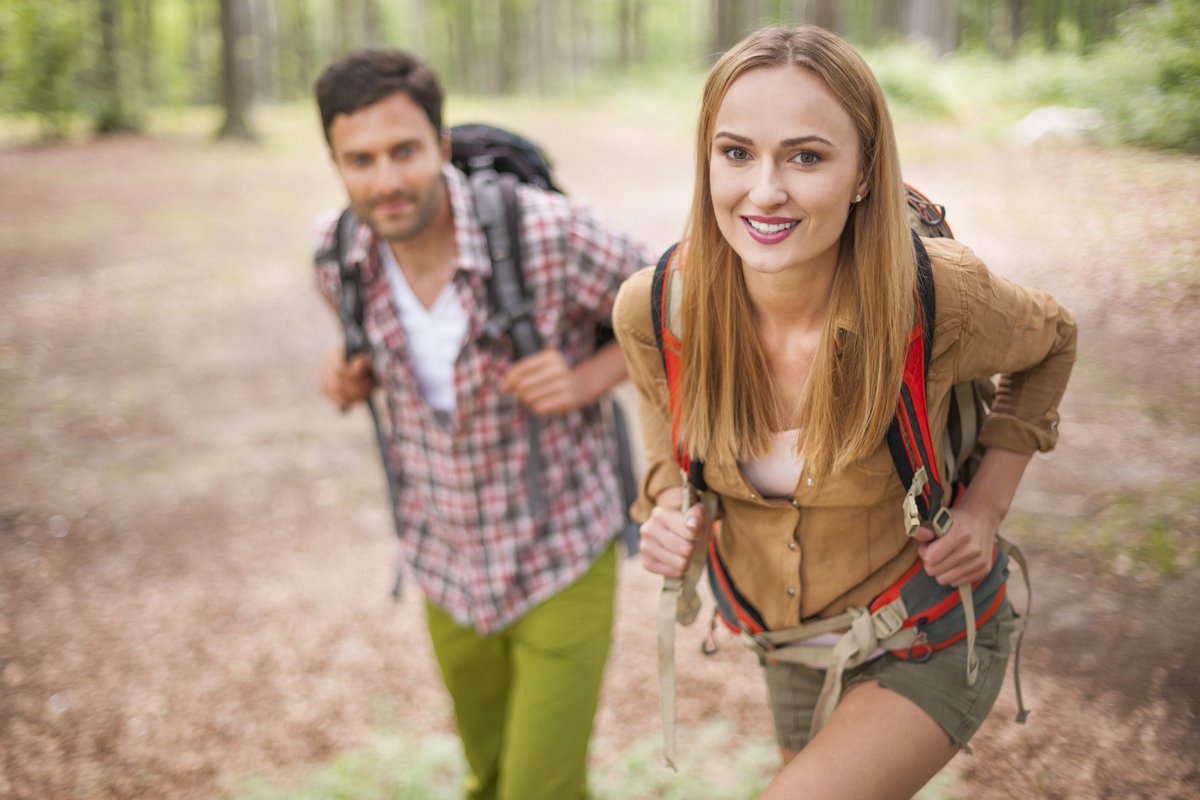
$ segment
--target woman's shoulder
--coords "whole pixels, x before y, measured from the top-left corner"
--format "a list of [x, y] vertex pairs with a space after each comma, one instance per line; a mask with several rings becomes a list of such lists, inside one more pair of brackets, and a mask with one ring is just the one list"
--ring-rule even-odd
[[928, 255], [934, 282], [937, 326], [940, 331], [959, 324], [969, 311], [969, 306], [984, 296], [983, 289], [992, 278], [988, 268], [972, 249], [960, 241], [948, 238], [926, 238], [921, 239]]
[[655, 338], [653, 317], [651, 305], [651, 290], [654, 278], [655, 267], [651, 265], [643, 268], [633, 274], [622, 283], [614, 303], [613, 312], [613, 326], [618, 335], [631, 335], [642, 341], [654, 342]]

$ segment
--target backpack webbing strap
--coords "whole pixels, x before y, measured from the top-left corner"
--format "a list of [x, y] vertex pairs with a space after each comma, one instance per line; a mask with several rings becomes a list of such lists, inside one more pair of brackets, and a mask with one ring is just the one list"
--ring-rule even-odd
[[1030, 710], [1024, 704], [1020, 681], [1019, 669], [1021, 648], [1031, 613], [1032, 603], [1032, 589], [1030, 575], [1026, 560], [1021, 550], [1016, 544], [1002, 536], [998, 536], [998, 546], [1007, 554], [1009, 558], [1020, 566], [1026, 590], [1026, 603], [1025, 612], [1021, 617], [1016, 641], [1013, 652], [1013, 675], [1015, 694], [1018, 709], [1015, 721], [1023, 725], [1029, 716]]
[[[519, 208], [516, 196], [516, 179], [513, 175], [497, 173], [487, 156], [472, 163], [474, 169], [469, 177], [475, 209], [486, 239], [492, 271], [487, 284], [493, 312], [486, 327], [487, 334], [493, 337], [508, 333], [517, 360], [542, 350], [542, 342], [533, 321], [533, 303], [526, 291], [521, 250]], [[543, 490], [543, 469], [540, 444], [542, 423], [539, 415], [529, 411], [527, 424], [528, 442], [526, 482], [531, 514], [534, 520], [543, 520], [547, 506]]]
[[[675, 624], [691, 625], [702, 606], [696, 590], [705, 565], [705, 548], [697, 548], [693, 553], [683, 575], [679, 577], [664, 577], [660, 596], [658, 618], [658, 659], [660, 690], [660, 710], [663, 734], [663, 755], [666, 765], [674, 770], [676, 753], [675, 716]], [[686, 473], [680, 472], [683, 483], [683, 497], [680, 510], [685, 512], [695, 504], [697, 497], [695, 489], [687, 479]], [[709, 493], [703, 499], [711, 520], [715, 513], [716, 496]]]
[[[340, 215], [336, 225], [331, 249], [318, 254], [319, 259], [335, 258], [339, 269], [339, 315], [345, 339], [345, 358], [347, 362], [360, 353], [368, 353], [369, 346], [364, 327], [364, 308], [363, 289], [359, 264], [350, 262], [350, 254], [360, 222], [352, 210], [348, 207]], [[389, 502], [395, 531], [398, 535], [401, 529], [398, 511], [398, 479], [388, 455], [388, 439], [372, 395], [369, 391], [365, 399], [375, 432], [388, 489]], [[403, 586], [403, 571], [398, 568], [391, 595], [397, 599], [401, 597]]]
[[921, 518], [927, 520], [940, 536], [952, 522], [946, 503], [945, 490], [938, 471], [929, 425], [925, 391], [931, 357], [935, 315], [935, 294], [931, 268], [928, 256], [915, 231], [912, 235], [917, 265], [915, 285], [914, 322], [905, 359], [903, 378], [896, 412], [888, 428], [887, 443], [899, 477], [915, 503]]

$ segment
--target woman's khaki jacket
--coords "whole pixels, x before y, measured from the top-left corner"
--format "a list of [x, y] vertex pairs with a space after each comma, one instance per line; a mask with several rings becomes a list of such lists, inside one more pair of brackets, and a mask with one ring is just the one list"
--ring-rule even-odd
[[[720, 495], [722, 521], [718, 533], [718, 547], [737, 588], [759, 610], [770, 629], [791, 627], [807, 619], [840, 613], [848, 605], [865, 605], [911, 566], [916, 558], [916, 542], [906, 536], [902, 513], [903, 489], [884, 440], [866, 461], [819, 479], [805, 471], [789, 498], [764, 499], [745, 481], [737, 463], [705, 462], [704, 479]], [[983, 445], [1025, 453], [1051, 450], [1057, 441], [1058, 409], [1075, 358], [1076, 326], [1071, 312], [1045, 293], [1024, 288], [990, 272], [968, 248], [952, 239], [922, 239], [929, 254], [936, 290], [936, 324], [926, 393], [932, 432], [936, 442], [946, 424], [951, 386], [965, 380], [1001, 374], [995, 406], [979, 433]], [[646, 446], [647, 466], [632, 513], [639, 521], [647, 518], [659, 493], [682, 480], [673, 456], [667, 385], [653, 330], [650, 299], [653, 267], [632, 275], [621, 287], [613, 312], [614, 327], [639, 396], [641, 429]]]

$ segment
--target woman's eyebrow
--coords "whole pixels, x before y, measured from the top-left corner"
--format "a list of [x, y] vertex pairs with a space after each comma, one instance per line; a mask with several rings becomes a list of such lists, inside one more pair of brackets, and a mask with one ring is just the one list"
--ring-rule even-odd
[[[813, 134], [785, 139], [780, 142], [780, 147], [790, 147], [817, 142], [822, 143], [829, 147], [836, 149], [836, 145], [824, 137]], [[725, 131], [720, 131], [714, 134], [714, 140], [720, 138], [727, 138], [741, 144], [754, 144], [751, 138]]]
[[789, 147], [816, 142], [822, 143], [832, 148], [837, 148], [834, 144], [826, 138], [816, 135], [804, 135], [806, 136], [795, 137], [783, 140], [779, 143], [784, 147]]
[[723, 137], [731, 139], [736, 142], [744, 144], [753, 144], [753, 140], [747, 137], [724, 131], [716, 132], [713, 137], [715, 139]]

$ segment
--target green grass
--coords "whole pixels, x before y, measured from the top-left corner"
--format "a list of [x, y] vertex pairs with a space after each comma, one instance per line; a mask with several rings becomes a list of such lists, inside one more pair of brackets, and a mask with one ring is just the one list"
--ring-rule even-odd
[[[772, 741], [740, 738], [730, 723], [718, 720], [678, 730], [681, 752], [676, 773], [665, 766], [661, 758], [661, 741], [657, 735], [642, 738], [619, 750], [600, 739], [593, 744], [589, 776], [592, 799], [604, 800], [750, 800], [761, 792], [778, 768], [778, 754]], [[452, 734], [441, 733], [419, 737], [394, 731], [377, 733], [366, 745], [345, 753], [290, 780], [273, 780], [259, 776], [251, 777], [226, 796], [226, 800], [459, 800], [464, 766], [459, 743]], [[916, 796], [915, 800], [950, 800], [956, 797], [957, 776], [951, 768], [940, 773]]]

